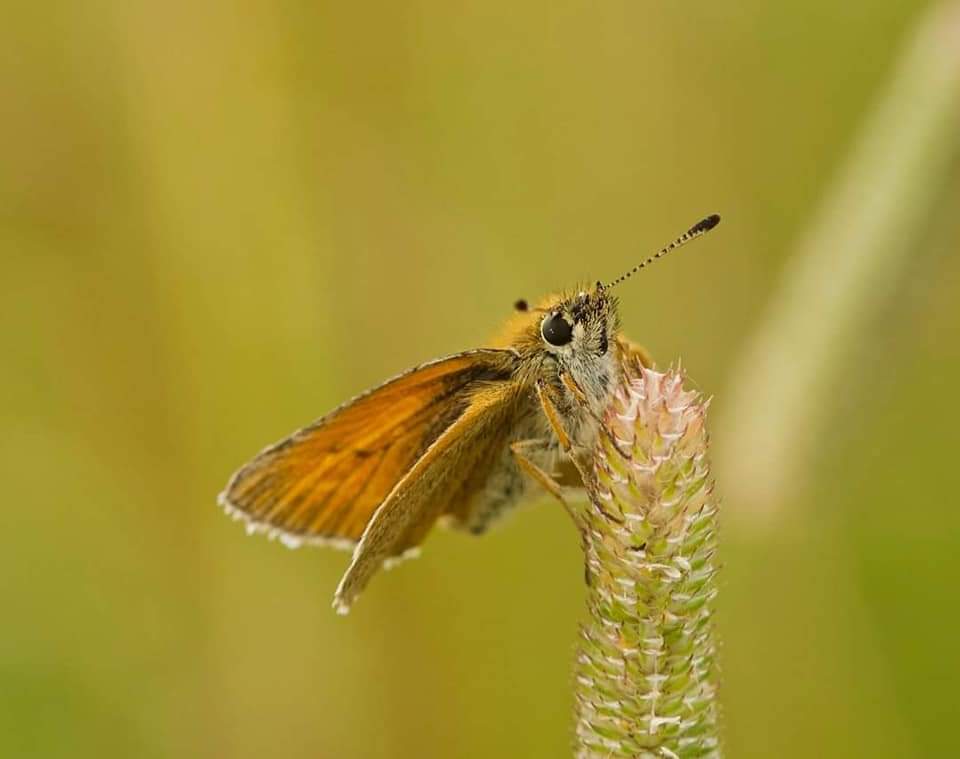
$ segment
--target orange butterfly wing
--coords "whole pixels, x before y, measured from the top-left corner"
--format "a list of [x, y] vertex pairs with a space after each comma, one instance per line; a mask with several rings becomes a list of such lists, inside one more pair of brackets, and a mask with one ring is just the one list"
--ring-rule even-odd
[[462, 353], [419, 366], [346, 403], [323, 418], [263, 451], [233, 476], [218, 500], [230, 514], [245, 521], [250, 532], [265, 532], [291, 546], [310, 543], [351, 547], [360, 539], [377, 508], [434, 443], [466, 410], [474, 392], [512, 376], [518, 357], [512, 350], [484, 349]]

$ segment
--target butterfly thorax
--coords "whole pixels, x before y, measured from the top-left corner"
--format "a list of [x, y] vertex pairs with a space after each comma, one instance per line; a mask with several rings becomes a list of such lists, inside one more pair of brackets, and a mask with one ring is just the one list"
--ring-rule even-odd
[[[517, 361], [513, 386], [516, 393], [514, 410], [501, 455], [487, 473], [483, 485], [459, 514], [458, 523], [475, 532], [484, 531], [495, 518], [537, 489], [521, 470], [508, 444], [523, 444], [523, 455], [553, 478], [570, 462], [570, 454], [561, 443], [560, 433], [569, 439], [575, 455], [586, 456], [593, 449], [603, 414], [608, 406], [620, 373], [620, 361], [616, 304], [601, 291], [548, 298], [536, 308], [515, 316], [496, 343], [515, 352]], [[579, 485], [577, 472], [566, 466], [573, 479], [563, 484]], [[552, 421], [545, 410], [544, 401], [556, 412]]]

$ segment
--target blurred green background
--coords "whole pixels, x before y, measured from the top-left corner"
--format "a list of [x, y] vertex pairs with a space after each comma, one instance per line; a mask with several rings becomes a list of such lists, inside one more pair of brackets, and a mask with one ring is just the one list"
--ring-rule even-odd
[[[726, 219], [713, 236], [636, 278], [622, 291], [624, 330], [666, 364], [679, 357], [722, 419], [735, 364], [776, 291], [784, 265], [884, 87], [925, 2], [560, 3], [118, 2], [15, 4], [0, 10], [0, 190], [3, 538], [0, 550], [0, 755], [7, 757], [561, 757], [571, 753], [571, 664], [583, 596], [580, 548], [566, 517], [549, 501], [519, 512], [483, 540], [437, 530], [419, 560], [378, 577], [348, 618], [335, 617], [328, 604], [348, 556], [250, 539], [214, 505], [228, 474], [260, 448], [389, 375], [429, 358], [483, 344], [517, 299], [618, 273], [710, 211]], [[892, 294], [854, 344], [830, 398], [829, 426], [804, 489], [776, 530], [753, 531], [728, 499], [720, 606], [726, 751], [730, 757], [956, 756], [960, 542], [957, 387], [960, 382], [960, 173], [955, 166]], [[724, 447], [723, 425], [714, 428], [714, 448]]]

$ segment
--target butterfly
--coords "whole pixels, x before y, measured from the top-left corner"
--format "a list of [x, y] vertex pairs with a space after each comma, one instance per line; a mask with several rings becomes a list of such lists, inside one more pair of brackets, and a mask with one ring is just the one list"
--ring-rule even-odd
[[264, 532], [292, 547], [304, 544], [331, 545], [353, 550], [352, 560], [336, 591], [333, 608], [344, 614], [379, 568], [413, 554], [438, 519], [475, 534], [483, 533], [499, 515], [543, 489], [562, 501], [567, 488], [581, 488], [589, 474], [589, 456], [599, 434], [608, 434], [601, 419], [627, 363], [652, 365], [648, 353], [621, 335], [617, 301], [610, 290], [650, 263], [718, 225], [720, 216], [711, 215], [613, 282], [546, 298], [532, 308], [523, 300], [516, 302], [514, 314], [491, 347], [466, 351], [417, 366], [360, 395], [258, 454], [232, 476], [218, 500], [229, 514], [246, 522], [249, 532]]

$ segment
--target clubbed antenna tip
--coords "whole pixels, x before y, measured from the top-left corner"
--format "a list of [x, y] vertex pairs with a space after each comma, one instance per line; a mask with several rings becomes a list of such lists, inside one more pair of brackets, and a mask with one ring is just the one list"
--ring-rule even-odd
[[709, 231], [718, 225], [721, 219], [720, 214], [712, 214], [700, 221], [691, 231], [691, 233], [696, 233]]
[[610, 289], [621, 283], [656, 260], [711, 230], [719, 224], [721, 217], [717, 214], [713, 214], [701, 220], [691, 227], [681, 236], [616, 279], [608, 284], [598, 283], [598, 289]]

